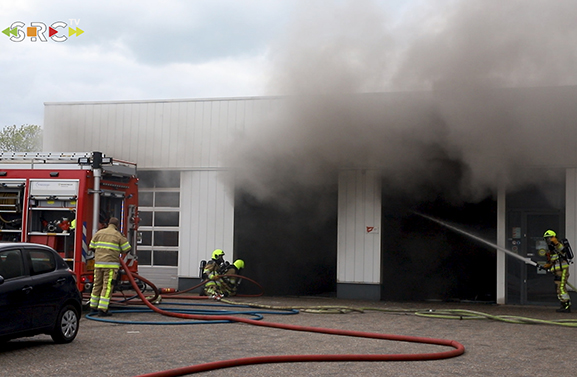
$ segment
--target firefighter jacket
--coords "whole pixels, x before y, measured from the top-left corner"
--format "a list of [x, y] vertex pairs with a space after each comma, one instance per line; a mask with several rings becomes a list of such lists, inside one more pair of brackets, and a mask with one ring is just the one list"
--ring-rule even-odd
[[233, 275], [238, 275], [238, 272], [234, 265], [231, 265], [222, 277], [222, 281], [221, 288], [223, 294], [227, 297], [236, 295], [237, 288], [239, 283], [241, 279], [236, 276], [230, 276]]
[[564, 246], [556, 237], [552, 237], [549, 245], [549, 253], [547, 253], [547, 263], [545, 267], [555, 271], [563, 269], [567, 269], [569, 266], [564, 248]]
[[206, 278], [207, 279], [211, 279], [211, 280], [216, 276], [221, 275], [222, 264], [219, 264], [216, 260], [212, 259], [207, 262], [207, 263], [205, 267], [204, 266], [203, 274]]
[[100, 230], [95, 234], [90, 243], [90, 248], [95, 250], [95, 267], [108, 268], [120, 267], [120, 253], [126, 253], [132, 249], [126, 237], [119, 232], [114, 224], [109, 224], [108, 227]]

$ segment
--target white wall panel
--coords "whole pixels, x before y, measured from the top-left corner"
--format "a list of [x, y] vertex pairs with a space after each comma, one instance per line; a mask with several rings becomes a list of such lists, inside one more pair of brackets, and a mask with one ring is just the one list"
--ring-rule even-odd
[[[569, 240], [573, 250], [577, 251], [577, 168], [570, 168], [566, 170], [566, 231], [565, 237]], [[569, 281], [573, 286], [577, 285], [577, 267], [575, 263], [570, 264], [569, 270], [570, 272]]]
[[174, 109], [173, 118], [176, 123], [176, 127], [169, 127], [167, 131], [168, 137], [168, 143], [169, 149], [167, 158], [168, 166], [177, 166], [179, 162], [179, 157], [186, 148], [186, 144], [183, 135], [186, 135], [187, 123], [187, 112], [186, 103], [180, 102], [175, 104]]
[[198, 277], [198, 268], [200, 261], [209, 259], [213, 250], [217, 248], [223, 249], [227, 256], [227, 260], [233, 260], [234, 208], [234, 196], [233, 189], [226, 184], [225, 176], [231, 173], [221, 171], [186, 171], [181, 173], [181, 184], [180, 197], [181, 207], [180, 230], [179, 277]]
[[[96, 105], [92, 114], [92, 118], [88, 120], [89, 127], [87, 128], [89, 137], [88, 141], [87, 139], [89, 151], [94, 150], [101, 150], [97, 148], [102, 145], [103, 146], [108, 146], [105, 135], [108, 130], [104, 128], [106, 127], [106, 122], [102, 120], [102, 112], [104, 105]], [[109, 155], [111, 155], [111, 152], [103, 151]], [[56, 150], [60, 151], [60, 148]]]
[[170, 267], [164, 266], [160, 267], [156, 266], [155, 267], [149, 266], [140, 266], [139, 264], [138, 270], [139, 268], [138, 274], [143, 277], [154, 283], [158, 288], [178, 288], [177, 273], [178, 270], [177, 267]]
[[171, 169], [222, 168], [221, 153], [236, 135], [247, 127], [262, 123], [264, 112], [272, 111], [279, 102], [276, 98], [239, 98], [235, 99], [140, 101], [45, 103], [44, 151], [101, 151], [112, 157], [136, 162], [141, 169]]
[[[506, 248], [506, 219], [507, 215], [506, 208], [506, 187], [502, 184], [498, 187], [497, 202], [497, 245], [503, 248]], [[497, 304], [506, 304], [506, 254], [500, 250], [496, 250], [496, 300]]]
[[[378, 284], [381, 280], [380, 272], [381, 259], [381, 185], [378, 172], [374, 170], [351, 170], [342, 170], [339, 174], [338, 212], [337, 282], [342, 283], [361, 283]], [[367, 227], [373, 227], [372, 231], [368, 232]]]

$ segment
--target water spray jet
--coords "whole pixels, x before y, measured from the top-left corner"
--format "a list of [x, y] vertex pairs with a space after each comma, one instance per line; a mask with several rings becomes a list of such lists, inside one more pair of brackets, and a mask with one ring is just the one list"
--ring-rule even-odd
[[468, 237], [485, 244], [489, 246], [499, 250], [513, 257], [526, 263], [537, 267], [538, 263], [528, 258], [523, 257], [513, 252], [481, 238], [458, 228], [435, 218], [416, 212], [412, 212], [420, 216], [437, 223], [445, 227], [462, 234]]
[[[418, 212], [413, 211], [413, 213], [429, 220], [437, 223], [447, 228], [464, 235], [489, 246], [499, 250], [517, 259], [522, 261], [527, 264], [540, 268], [539, 264], [529, 258], [523, 257], [513, 252], [481, 238], [465, 231], [449, 224], [440, 220], [423, 214]], [[577, 292], [577, 288], [568, 282], [567, 281], [567, 286], [571, 288], [573, 291]]]

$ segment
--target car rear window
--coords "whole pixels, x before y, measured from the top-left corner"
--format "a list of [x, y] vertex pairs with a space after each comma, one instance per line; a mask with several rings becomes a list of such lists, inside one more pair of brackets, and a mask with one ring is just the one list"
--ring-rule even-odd
[[36, 275], [49, 272], [54, 271], [56, 267], [56, 263], [54, 255], [52, 252], [45, 250], [31, 250], [29, 251], [31, 262], [31, 274]]
[[5, 279], [9, 279], [25, 275], [24, 272], [21, 250], [16, 249], [14, 250], [6, 250], [0, 251], [0, 275]]

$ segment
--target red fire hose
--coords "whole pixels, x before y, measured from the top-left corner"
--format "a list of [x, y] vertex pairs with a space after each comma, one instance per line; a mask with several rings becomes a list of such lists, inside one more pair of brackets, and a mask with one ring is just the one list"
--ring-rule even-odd
[[186, 319], [205, 320], [225, 320], [244, 323], [259, 326], [298, 331], [302, 331], [336, 335], [409, 342], [429, 344], [451, 347], [454, 349], [448, 351], [433, 353], [407, 354], [336, 354], [314, 355], [284, 355], [262, 356], [218, 361], [141, 375], [136, 377], [157, 377], [180, 376], [200, 372], [236, 366], [270, 363], [295, 362], [346, 361], [419, 361], [444, 359], [462, 355], [465, 351], [464, 346], [453, 340], [397, 335], [322, 328], [301, 326], [261, 321], [232, 316], [208, 315], [197, 315], [164, 311], [150, 303], [139, 290], [134, 279], [123, 260], [121, 259], [122, 266], [125, 270], [130, 281], [142, 301], [152, 310], [163, 315]]

